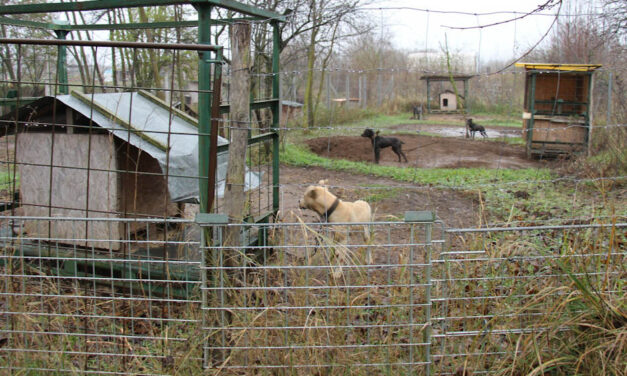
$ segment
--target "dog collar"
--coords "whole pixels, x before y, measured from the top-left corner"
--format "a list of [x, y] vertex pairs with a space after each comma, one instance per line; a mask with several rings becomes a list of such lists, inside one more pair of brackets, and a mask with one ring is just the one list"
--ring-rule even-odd
[[326, 210], [321, 216], [321, 221], [324, 222], [328, 222], [329, 217], [330, 217], [335, 210], [339, 204], [340, 201], [337, 197], [331, 206], [331, 207]]

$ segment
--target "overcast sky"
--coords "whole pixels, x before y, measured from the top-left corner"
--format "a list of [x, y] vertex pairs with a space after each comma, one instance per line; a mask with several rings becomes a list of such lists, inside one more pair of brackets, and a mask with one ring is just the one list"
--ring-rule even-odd
[[[444, 26], [470, 27], [489, 24], [514, 18], [515, 14], [477, 15], [473, 14], [492, 12], [520, 12], [519, 16], [534, 9], [546, 0], [518, 0], [514, 1], [478, 0], [381, 0], [369, 7], [373, 18], [389, 32], [395, 46], [412, 52], [427, 49], [439, 49], [443, 46], [446, 32], [450, 50], [479, 56], [483, 63], [493, 59], [508, 60], [523, 53], [540, 39], [550, 26], [554, 17], [546, 15], [537, 15], [501, 25], [479, 29], [457, 30], [449, 29]], [[467, 15], [457, 14], [440, 14], [433, 11], [467, 12], [472, 14]], [[571, 9], [568, 3], [562, 7], [562, 14]], [[545, 14], [555, 14], [557, 8], [541, 12]], [[429, 9], [430, 12], [409, 9], [411, 8]], [[392, 9], [396, 7], [404, 9]]]

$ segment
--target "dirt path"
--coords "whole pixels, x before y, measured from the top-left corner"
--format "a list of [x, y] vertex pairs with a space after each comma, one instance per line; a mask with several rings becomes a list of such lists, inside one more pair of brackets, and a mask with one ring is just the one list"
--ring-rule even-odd
[[[298, 209], [298, 202], [307, 186], [316, 183], [322, 179], [328, 179], [331, 191], [343, 200], [353, 201], [359, 199], [364, 199], [370, 203], [374, 212], [376, 221], [383, 221], [397, 218], [402, 220], [405, 211], [420, 210], [428, 210], [432, 211], [449, 226], [475, 226], [478, 222], [478, 203], [474, 194], [457, 191], [441, 189], [433, 189], [412, 184], [405, 184], [391, 179], [327, 170], [320, 168], [302, 168], [281, 165], [280, 185], [281, 217], [289, 222], [296, 215], [306, 222], [316, 222], [320, 219], [311, 211]], [[389, 187], [398, 187], [393, 189]]]

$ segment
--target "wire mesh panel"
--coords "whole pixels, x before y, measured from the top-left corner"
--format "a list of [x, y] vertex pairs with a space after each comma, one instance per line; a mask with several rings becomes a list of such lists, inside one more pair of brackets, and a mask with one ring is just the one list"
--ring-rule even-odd
[[[71, 218], [3, 217], [0, 238], [2, 249], [0, 273], [2, 320], [0, 324], [1, 353], [0, 366], [5, 372], [35, 372], [119, 374], [125, 373], [168, 374], [182, 367], [192, 367], [199, 355], [190, 344], [199, 321], [197, 310], [200, 294], [198, 232], [190, 221], [136, 220]], [[85, 226], [119, 226], [126, 233], [114, 248], [110, 242], [86, 238]], [[54, 233], [57, 226], [64, 226], [67, 237], [52, 238], [29, 234], [24, 223], [29, 223], [35, 234]], [[182, 357], [188, 357], [188, 364], [179, 364]], [[89, 243], [89, 247], [79, 246], [76, 242]]]
[[[210, 238], [213, 245], [204, 250], [203, 274], [204, 348], [205, 367], [236, 372], [284, 372], [288, 370], [302, 374], [326, 373], [427, 374], [429, 361], [430, 255], [432, 248], [432, 223], [416, 223], [402, 222], [359, 224], [283, 224], [264, 225], [253, 228], [225, 224], [226, 220], [214, 217], [203, 223], [204, 234]], [[267, 234], [267, 241], [251, 246], [251, 239], [259, 234]]]
[[[556, 342], [574, 340], [569, 335], [580, 336], [579, 313], [595, 311], [596, 302], [611, 301], [616, 293], [624, 292], [625, 265], [627, 260], [624, 244], [624, 235], [617, 235], [616, 228], [593, 225], [581, 225], [532, 227], [518, 229], [450, 230], [450, 248], [445, 248], [434, 263], [432, 335], [433, 369], [437, 374], [448, 375], [490, 374], [509, 370], [540, 367], [539, 358], [556, 359], [563, 357]], [[588, 301], [588, 294], [596, 295]]]

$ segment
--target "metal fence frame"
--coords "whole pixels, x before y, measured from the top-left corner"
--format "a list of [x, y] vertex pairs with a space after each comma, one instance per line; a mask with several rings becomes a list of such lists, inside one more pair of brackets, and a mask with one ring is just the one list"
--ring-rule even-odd
[[[565, 240], [557, 236], [585, 231], [593, 235], [611, 229], [625, 229], [627, 223], [460, 229], [448, 229], [428, 213], [407, 213], [405, 221], [355, 224], [301, 224], [291, 223], [231, 225], [220, 215], [199, 216], [195, 222], [172, 219], [170, 223], [194, 229], [213, 244], [203, 249], [201, 240], [125, 240], [121, 241], [158, 248], [183, 244], [200, 251], [197, 259], [150, 259], [93, 248], [85, 255], [77, 252], [81, 247], [70, 246], [71, 254], [60, 254], [64, 239], [31, 238], [19, 231], [23, 217], [3, 217], [2, 243], [0, 348], [1, 370], [26, 372], [119, 374], [138, 373], [155, 375], [177, 373], [183, 361], [193, 365], [199, 373], [203, 366], [213, 372], [308, 372], [312, 371], [396, 374], [454, 375], [460, 365], [479, 357], [486, 368], [473, 367], [473, 374], [489, 374], [503, 352], [492, 351], [489, 346], [506, 345], [507, 339], [539, 332], [535, 321], [543, 313], [520, 310], [485, 312], [472, 310], [499, 301], [533, 298], [506, 293], [486, 294], [480, 289], [495, 283], [507, 284], [513, 292], [528, 286], [529, 281], [541, 280], [559, 283], [569, 276], [549, 268], [553, 259], [572, 259], [594, 266], [594, 259], [626, 260], [627, 252], [620, 248], [609, 252], [567, 254], [563, 252], [533, 254], [534, 246], [524, 245], [525, 254], [493, 254], [493, 237], [509, 237], [514, 240], [537, 239], [553, 244]], [[131, 272], [131, 268], [190, 267], [199, 273], [180, 279], [170, 276]], [[228, 230], [238, 229], [242, 246], [236, 262], [229, 264], [223, 256], [234, 248], [225, 239]], [[182, 283], [192, 285], [197, 292], [187, 297], [174, 296], [172, 287]], [[56, 221], [98, 221], [103, 219], [37, 217], [43, 226]], [[598, 273], [624, 276], [624, 270], [578, 271], [592, 278]], [[121, 265], [126, 274], [104, 273], [100, 265]], [[454, 237], [471, 236], [473, 242], [461, 247]], [[245, 278], [230, 286], [224, 282], [237, 273]], [[463, 300], [474, 302], [459, 311], [450, 308]], [[29, 243], [37, 244], [38, 253], [23, 252]], [[254, 318], [244, 326], [237, 322], [237, 315], [242, 312], [241, 319]], [[146, 224], [164, 223], [164, 219], [140, 220]], [[362, 238], [364, 225], [368, 227], [371, 238]], [[541, 270], [528, 269], [530, 265], [542, 265]], [[167, 286], [159, 292], [147, 287]], [[105, 219], [109, 221], [139, 221], [128, 219]], [[296, 357], [311, 352], [302, 362]], [[268, 238], [268, 244], [251, 242]], [[326, 341], [318, 334], [331, 333]], [[267, 237], [255, 236], [259, 232], [267, 232]], [[512, 274], [511, 265], [521, 266]], [[123, 283], [136, 283], [125, 289]]]

